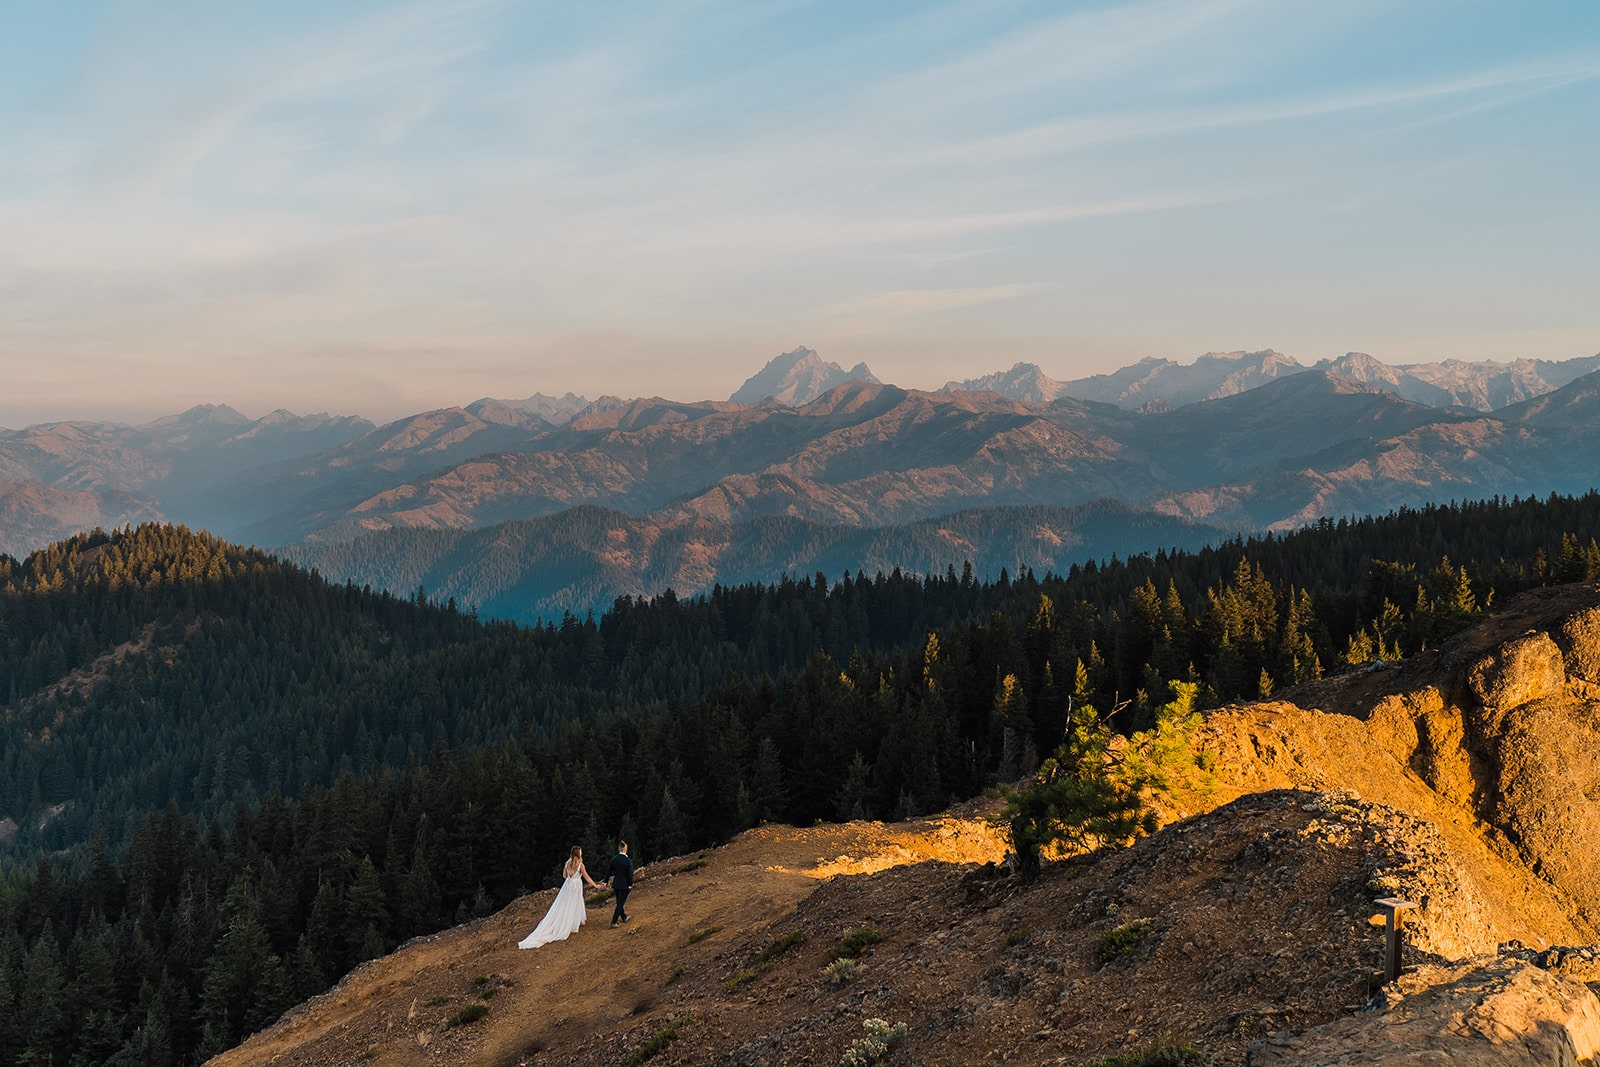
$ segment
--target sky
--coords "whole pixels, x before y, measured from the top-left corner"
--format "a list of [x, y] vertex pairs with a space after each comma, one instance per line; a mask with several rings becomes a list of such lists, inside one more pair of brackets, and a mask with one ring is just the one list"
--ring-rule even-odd
[[481, 398], [567, 393], [723, 400], [771, 357], [804, 344], [845, 367], [864, 360], [881, 379], [923, 389], [1032, 361], [1057, 380], [1103, 372], [1149, 356], [1188, 362], [1206, 351], [1278, 349], [1307, 364], [1359, 350], [1392, 364], [1458, 359], [1573, 358], [1600, 350], [1600, 4], [1590, 0], [1141, 0], [1137, 2], [661, 0], [655, 2], [0, 0], [0, 427], [69, 418], [140, 419], [219, 402], [256, 417], [278, 407], [384, 419]]

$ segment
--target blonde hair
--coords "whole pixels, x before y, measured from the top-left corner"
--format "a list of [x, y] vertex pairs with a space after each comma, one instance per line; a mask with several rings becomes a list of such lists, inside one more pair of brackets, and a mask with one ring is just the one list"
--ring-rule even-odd
[[570, 851], [568, 860], [564, 865], [562, 874], [566, 877], [570, 877], [577, 872], [578, 867], [582, 864], [582, 850], [580, 846], [573, 846]]

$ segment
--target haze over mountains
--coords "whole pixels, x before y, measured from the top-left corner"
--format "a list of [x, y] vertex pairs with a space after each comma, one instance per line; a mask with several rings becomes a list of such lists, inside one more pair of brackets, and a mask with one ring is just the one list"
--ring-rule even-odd
[[1369, 513], [1451, 499], [1588, 490], [1600, 448], [1600, 355], [1569, 360], [1386, 365], [1357, 352], [1309, 367], [1275, 351], [1210, 353], [1187, 365], [1151, 358], [1109, 374], [1058, 383], [1030, 364], [926, 392], [879, 383], [863, 363], [848, 371], [801, 347], [774, 359], [724, 402], [534, 396], [428, 411], [379, 426], [354, 416], [273, 414], [252, 420], [225, 406], [204, 406], [138, 427], [102, 422], [64, 422], [0, 431], [0, 550], [18, 556], [82, 528], [164, 519], [288, 551], [331, 576], [394, 587], [459, 590], [466, 601], [512, 615], [606, 606], [615, 595], [702, 591], [715, 583], [854, 566], [938, 570], [970, 560], [985, 573], [1021, 566], [1060, 569], [1082, 558], [1200, 544], [1232, 531], [1291, 528], [1322, 516]]

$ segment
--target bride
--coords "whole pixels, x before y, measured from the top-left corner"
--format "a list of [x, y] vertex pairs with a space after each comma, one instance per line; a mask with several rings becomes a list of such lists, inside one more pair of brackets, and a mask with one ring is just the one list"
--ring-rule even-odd
[[565, 939], [586, 921], [586, 906], [583, 894], [583, 883], [595, 889], [603, 888], [590, 878], [583, 863], [581, 847], [574, 846], [562, 871], [564, 881], [548, 912], [533, 931], [517, 945], [521, 949], [535, 948], [550, 942]]

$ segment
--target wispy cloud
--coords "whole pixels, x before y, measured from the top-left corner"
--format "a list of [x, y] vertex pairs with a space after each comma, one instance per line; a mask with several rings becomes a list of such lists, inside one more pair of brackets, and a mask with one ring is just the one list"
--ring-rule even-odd
[[1014, 299], [1038, 291], [1039, 285], [1012, 284], [970, 289], [943, 289], [887, 291], [865, 294], [817, 310], [816, 316], [819, 322], [853, 336], [868, 335], [902, 327], [909, 323], [957, 310]]

